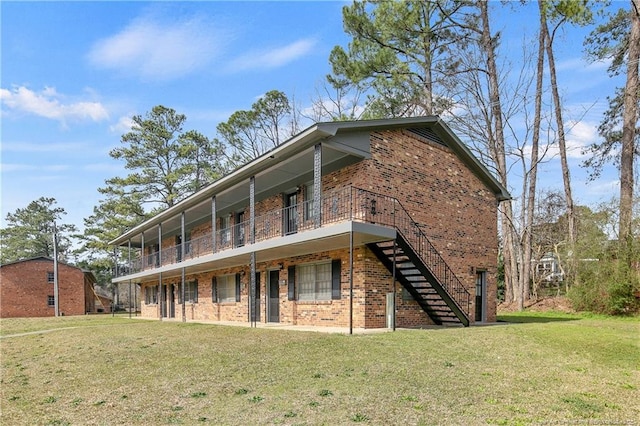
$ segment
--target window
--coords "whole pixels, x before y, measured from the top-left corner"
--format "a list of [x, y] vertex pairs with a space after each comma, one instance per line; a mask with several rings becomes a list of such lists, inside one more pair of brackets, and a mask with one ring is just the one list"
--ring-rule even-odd
[[155, 244], [155, 245], [149, 247], [148, 250], [147, 263], [149, 266], [154, 265], [157, 267], [161, 266], [160, 265], [159, 250], [159, 244]]
[[296, 267], [297, 280], [298, 284], [298, 300], [304, 301], [307, 300], [330, 300], [332, 295], [332, 265], [330, 261], [326, 263], [306, 265], [300, 265]]
[[304, 206], [304, 216], [305, 220], [310, 220], [314, 218], [314, 187], [312, 183], [305, 185], [305, 190], [304, 197], [305, 201]]
[[407, 301], [414, 300], [413, 297], [405, 287], [403, 285], [402, 290], [402, 299], [403, 301]]
[[47, 301], [49, 307], [55, 307], [55, 297], [53, 295], [49, 295]]
[[220, 219], [220, 229], [221, 241], [222, 245], [225, 245], [229, 243], [231, 238], [230, 220], [230, 216], [226, 215], [228, 216], [221, 216]]
[[[198, 284], [197, 280], [193, 280], [195, 281], [190, 281], [185, 283], [185, 303], [198, 303]], [[182, 303], [181, 296], [181, 291], [179, 294], [179, 303]]]
[[157, 304], [157, 286], [148, 286], [146, 287], [145, 288], [145, 304], [149, 305], [153, 304]]
[[238, 275], [225, 275], [217, 277], [214, 283], [215, 288], [214, 293], [215, 298], [217, 303], [230, 303], [238, 301], [239, 297], [239, 285]]
[[47, 272], [47, 282], [50, 283], [54, 283], [55, 278], [54, 273], [55, 272]]
[[185, 231], [185, 240], [186, 238], [185, 247], [185, 253], [188, 254], [191, 252], [191, 245], [192, 247], [191, 240], [191, 230], [187, 230], [189, 231]]

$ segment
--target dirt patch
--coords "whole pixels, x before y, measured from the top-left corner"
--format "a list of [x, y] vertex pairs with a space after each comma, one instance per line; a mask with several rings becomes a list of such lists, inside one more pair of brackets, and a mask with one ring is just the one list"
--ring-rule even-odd
[[[571, 302], [565, 297], [550, 297], [546, 298], [542, 298], [537, 300], [530, 299], [524, 303], [525, 310], [536, 312], [554, 311], [568, 313], [575, 313], [575, 311], [572, 307]], [[497, 308], [498, 313], [507, 312], [515, 312], [519, 311], [517, 303], [513, 302], [514, 303], [500, 303]]]

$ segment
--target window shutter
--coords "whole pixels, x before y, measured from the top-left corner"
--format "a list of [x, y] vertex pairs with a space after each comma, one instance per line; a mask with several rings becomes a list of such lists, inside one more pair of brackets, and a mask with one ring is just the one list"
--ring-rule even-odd
[[178, 304], [181, 304], [182, 302], [182, 283], [178, 284], [177, 283], [178, 293]]
[[215, 303], [219, 303], [217, 291], [217, 280], [215, 276], [213, 277], [212, 278], [212, 285], [211, 283], [212, 289], [212, 302]]
[[241, 285], [240, 274], [236, 273], [235, 275], [236, 287], [236, 302], [240, 302], [241, 300]]
[[332, 266], [331, 264], [332, 272], [332, 294], [331, 298], [334, 300], [337, 300], [341, 298], [341, 259], [332, 260]]
[[194, 293], [193, 297], [194, 299], [194, 303], [198, 303], [198, 280], [196, 279], [193, 283], [193, 287]]
[[295, 300], [295, 266], [289, 266], [288, 269], [288, 300]]

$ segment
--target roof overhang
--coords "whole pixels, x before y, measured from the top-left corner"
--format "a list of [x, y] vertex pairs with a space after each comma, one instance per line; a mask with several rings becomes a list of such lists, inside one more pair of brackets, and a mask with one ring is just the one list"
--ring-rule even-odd
[[510, 199], [509, 193], [480, 162], [443, 121], [436, 116], [332, 122], [314, 124], [270, 151], [214, 182], [210, 185], [131, 229], [108, 243], [112, 245], [121, 245], [136, 238], [153, 227], [162, 224], [163, 228], [178, 228], [180, 213], [192, 210], [192, 216], [206, 217], [205, 209], [212, 209], [205, 203], [216, 194], [216, 210], [222, 212], [235, 206], [242, 199], [248, 198], [248, 188], [246, 183], [251, 176], [256, 176], [256, 194], [269, 191], [283, 191], [292, 181], [286, 179], [287, 175], [300, 178], [302, 172], [291, 169], [302, 165], [312, 164], [308, 157], [313, 155], [309, 149], [319, 142], [323, 143], [323, 167], [333, 159], [336, 168], [370, 155], [369, 147], [363, 149], [363, 142], [369, 143], [368, 135], [373, 131], [423, 127], [428, 127], [493, 191], [499, 201]]

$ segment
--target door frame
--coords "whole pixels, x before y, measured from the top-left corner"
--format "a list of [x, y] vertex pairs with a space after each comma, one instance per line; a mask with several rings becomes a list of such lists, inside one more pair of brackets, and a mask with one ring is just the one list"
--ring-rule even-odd
[[[280, 269], [273, 269], [268, 271], [268, 275], [266, 281], [266, 287], [265, 291], [267, 303], [266, 304], [267, 309], [266, 316], [267, 322], [276, 323], [280, 323], [279, 307], [280, 303], [280, 290], [279, 281]], [[278, 299], [276, 317], [272, 311], [272, 287], [275, 286], [276, 292], [278, 296], [277, 301]], [[271, 277], [276, 276], [275, 282]]]
[[475, 322], [486, 322], [487, 306], [486, 300], [487, 284], [487, 271], [480, 269], [476, 269], [475, 278], [475, 312], [474, 314]]
[[[298, 200], [299, 196], [298, 191], [287, 193], [284, 194], [284, 202], [285, 214], [283, 215], [284, 225], [283, 227], [284, 231], [284, 235], [288, 235], [297, 233], [299, 220], [298, 215], [298, 208], [299, 204]], [[291, 203], [292, 199], [295, 203]]]
[[[261, 322], [261, 291], [260, 286], [261, 272], [256, 270], [255, 277], [256, 285], [255, 290], [256, 288], [254, 311], [250, 312], [249, 313], [249, 322]], [[249, 298], [249, 310], [251, 311], [251, 298]]]

